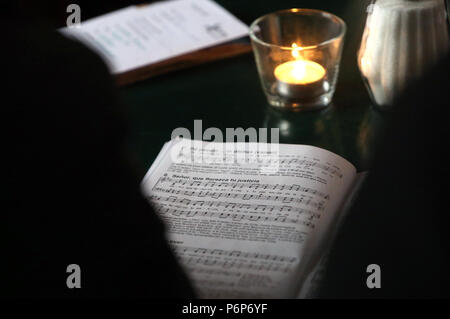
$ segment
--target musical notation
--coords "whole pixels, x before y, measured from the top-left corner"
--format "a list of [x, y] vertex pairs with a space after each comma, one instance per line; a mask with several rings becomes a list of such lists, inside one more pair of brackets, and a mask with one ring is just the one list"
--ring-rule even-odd
[[240, 189], [258, 190], [265, 191], [290, 191], [307, 193], [313, 195], [321, 197], [324, 199], [329, 199], [329, 194], [327, 194], [318, 190], [302, 186], [295, 184], [287, 185], [289, 184], [267, 184], [247, 183], [225, 182], [201, 181], [195, 181], [178, 179], [167, 177], [161, 177], [156, 185], [163, 183], [169, 183], [170, 187], [179, 186], [201, 187], [210, 188], [215, 188], [213, 187], [221, 188]]
[[185, 246], [171, 246], [175, 253], [192, 253], [206, 255], [219, 256], [234, 257], [238, 257], [256, 259], [262, 259], [268, 261], [276, 261], [283, 262], [294, 263], [299, 260], [295, 257], [289, 257], [285, 256], [268, 254], [253, 252], [249, 252], [237, 250], [230, 250], [216, 249], [195, 247]]
[[211, 267], [215, 272], [233, 269], [241, 270], [273, 271], [289, 272], [298, 261], [297, 257], [291, 257], [267, 254], [263, 254], [233, 250], [233, 251], [217, 249], [211, 249], [191, 247], [173, 247], [175, 254], [182, 258], [181, 259], [184, 265], [188, 268], [202, 266]]
[[320, 162], [306, 159], [292, 158], [286, 159], [282, 159], [282, 155], [272, 156], [267, 158], [263, 158], [255, 156], [248, 157], [246, 162], [243, 158], [241, 161], [235, 161], [230, 164], [226, 157], [220, 156], [211, 156], [208, 154], [188, 154], [180, 153], [178, 156], [178, 163], [183, 164], [207, 163], [210, 164], [226, 163], [230, 165], [237, 164], [253, 163], [263, 165], [283, 165], [290, 166], [295, 165], [302, 166], [307, 169], [310, 168], [317, 168], [340, 178], [343, 178], [343, 174], [339, 168], [332, 165], [324, 164]]
[[305, 214], [310, 216], [309, 219], [319, 219], [321, 215], [313, 211], [297, 207], [285, 205], [276, 205], [254, 204], [232, 202], [218, 201], [213, 201], [195, 200], [174, 196], [169, 196], [151, 195], [146, 198], [160, 205], [165, 202], [202, 209], [203, 208], [219, 208], [244, 210], [254, 213], [271, 213], [275, 212]]
[[220, 260], [198, 257], [190, 257], [182, 259], [183, 263], [187, 266], [194, 265], [200, 265], [220, 267], [224, 269], [236, 269], [264, 271], [278, 271], [289, 272], [291, 269], [291, 267], [286, 267], [285, 265], [276, 263], [260, 263], [256, 264], [249, 261], [231, 260]]
[[182, 216], [187, 217], [215, 217], [221, 219], [230, 219], [234, 221], [242, 221], [244, 220], [252, 222], [264, 221], [271, 222], [290, 223], [303, 225], [309, 228], [314, 229], [315, 227], [315, 223], [305, 220], [301, 218], [290, 218], [286, 216], [266, 216], [246, 214], [217, 212], [210, 212], [206, 211], [204, 212], [185, 210], [180, 209], [176, 208], [171, 208], [167, 207], [163, 208], [159, 207], [157, 209], [160, 214], [168, 215], [169, 214], [173, 216], [180, 217]]
[[277, 195], [265, 195], [262, 193], [258, 194], [238, 193], [224, 192], [204, 190], [191, 190], [169, 189], [161, 187], [154, 187], [153, 190], [155, 192], [160, 192], [178, 195], [192, 196], [196, 197], [207, 198], [205, 197], [216, 199], [229, 199], [252, 200], [261, 200], [276, 201], [281, 202], [287, 204], [291, 203], [302, 204], [313, 207], [320, 211], [325, 210], [325, 201], [321, 201], [317, 202], [313, 200], [309, 197], [302, 195], [298, 197], [287, 196]]
[[242, 274], [242, 272], [222, 269], [200, 267], [197, 265], [196, 265], [188, 267], [187, 265], [185, 268], [189, 273], [205, 274], [212, 275], [218, 275], [230, 277], [237, 277], [239, 278]]
[[[271, 297], [279, 295], [288, 296], [298, 292], [300, 286], [309, 282], [309, 271], [317, 271], [312, 267], [302, 267], [322, 254], [325, 247], [320, 243], [332, 229], [332, 221], [339, 216], [342, 202], [346, 200], [356, 179], [354, 166], [329, 152], [305, 146], [279, 145], [278, 154], [270, 151], [232, 149], [227, 154], [202, 152], [216, 143], [203, 144], [203, 142], [180, 139], [167, 144], [144, 179], [142, 189], [158, 215], [167, 228], [167, 237], [176, 257], [188, 272], [200, 296], [216, 296]], [[241, 154], [246, 159], [259, 159], [259, 161], [236, 161]], [[233, 161], [223, 161], [225, 155], [233, 156]], [[200, 154], [191, 154], [197, 150]], [[251, 158], [254, 153], [259, 156]]]
[[324, 171], [328, 172], [333, 175], [335, 175], [340, 178], [344, 177], [340, 169], [336, 167], [318, 162], [304, 159], [292, 158], [290, 159], [283, 159], [279, 160], [276, 159], [271, 162], [274, 163], [278, 163], [284, 165], [291, 165], [293, 164], [302, 165], [306, 167], [316, 167], [321, 169]]

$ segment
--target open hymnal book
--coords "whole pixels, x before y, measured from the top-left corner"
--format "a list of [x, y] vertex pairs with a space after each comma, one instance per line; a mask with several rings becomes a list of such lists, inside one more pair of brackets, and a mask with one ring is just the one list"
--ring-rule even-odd
[[165, 72], [240, 54], [251, 50], [248, 38], [248, 27], [229, 12], [212, 0], [171, 0], [169, 1], [159, 1], [148, 4], [127, 7], [86, 21], [82, 21], [81, 24], [61, 29], [63, 34], [81, 41], [90, 47], [104, 58], [119, 85], [126, 84]]
[[299, 145], [252, 143], [227, 143], [207, 142], [184, 139], [175, 139], [166, 143], [142, 182], [143, 192], [167, 226], [167, 234], [170, 245], [192, 281], [200, 297], [205, 298], [291, 298], [311, 296], [311, 290], [335, 232], [359, 180], [355, 167], [345, 159], [326, 150], [311, 146]]

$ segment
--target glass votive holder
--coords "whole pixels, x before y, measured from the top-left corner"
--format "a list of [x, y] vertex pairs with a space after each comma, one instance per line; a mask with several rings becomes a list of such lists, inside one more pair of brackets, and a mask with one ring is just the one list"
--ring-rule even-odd
[[293, 110], [310, 110], [323, 108], [331, 102], [335, 90], [346, 28], [345, 22], [335, 15], [323, 11], [310, 9], [289, 9], [268, 14], [257, 19], [250, 25], [250, 36], [261, 83], [269, 103], [273, 106]]

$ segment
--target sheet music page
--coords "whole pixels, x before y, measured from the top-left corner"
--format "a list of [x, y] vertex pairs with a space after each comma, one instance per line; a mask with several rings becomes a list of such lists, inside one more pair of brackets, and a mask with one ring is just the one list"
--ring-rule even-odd
[[218, 4], [211, 0], [172, 0], [158, 2], [143, 6], [132, 6], [85, 21], [78, 27], [65, 28], [61, 29], [64, 34], [82, 41], [100, 54], [108, 64], [112, 73], [121, 73], [153, 63], [243, 37], [248, 35], [248, 27]]
[[298, 272], [309, 253], [305, 250], [310, 239], [328, 229], [335, 213], [341, 205], [356, 175], [356, 169], [344, 159], [328, 151], [311, 146], [252, 143], [211, 143], [181, 139], [177, 139], [167, 143], [142, 182], [143, 192], [167, 225], [168, 239], [175, 253], [185, 268], [200, 296], [204, 298], [295, 298], [298, 293], [300, 276]]

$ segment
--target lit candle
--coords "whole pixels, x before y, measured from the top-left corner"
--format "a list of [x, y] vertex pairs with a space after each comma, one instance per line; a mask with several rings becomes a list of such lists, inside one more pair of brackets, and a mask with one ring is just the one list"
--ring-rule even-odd
[[287, 98], [306, 100], [319, 96], [325, 91], [325, 85], [324, 80], [326, 73], [326, 71], [324, 67], [318, 63], [312, 61], [304, 60], [299, 53], [300, 48], [293, 42], [292, 47], [293, 47], [292, 54], [295, 60], [283, 63], [277, 66], [274, 71], [274, 74], [277, 80], [277, 90], [279, 94]]

